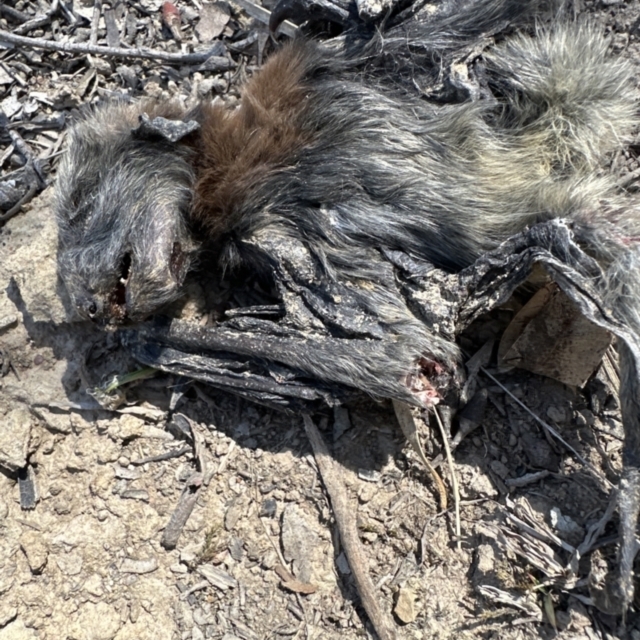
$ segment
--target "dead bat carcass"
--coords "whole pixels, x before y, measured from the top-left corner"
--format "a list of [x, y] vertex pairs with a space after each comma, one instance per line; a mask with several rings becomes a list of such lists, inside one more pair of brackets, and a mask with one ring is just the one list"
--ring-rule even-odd
[[[480, 54], [487, 37], [532, 10], [533, 3], [504, 0], [476, 0], [448, 13], [419, 14], [382, 32], [358, 28], [334, 42], [325, 44], [301, 38], [281, 48], [244, 87], [238, 108], [203, 102], [188, 111], [176, 103], [118, 102], [96, 108], [73, 127], [58, 179], [59, 271], [75, 307], [85, 317], [107, 326], [139, 322], [181, 294], [185, 276], [202, 255], [215, 255], [219, 272], [239, 267], [270, 275], [280, 303], [232, 314], [213, 328], [159, 324], [143, 326], [130, 340], [137, 357], [158, 367], [191, 375], [265, 403], [294, 408], [341, 401], [353, 389], [427, 406], [446, 393], [459, 362], [454, 333], [485, 309], [505, 299], [537, 263], [541, 263], [586, 316], [618, 335], [623, 375], [621, 394], [627, 443], [620, 505], [623, 523], [621, 576], [612, 596], [624, 609], [631, 601], [640, 462], [640, 346], [640, 214], [635, 201], [619, 191], [603, 167], [611, 153], [626, 146], [639, 122], [631, 65], [608, 54], [608, 42], [590, 23], [557, 21], [555, 26], [509, 36]], [[442, 71], [457, 68], [466, 59], [469, 78]]]

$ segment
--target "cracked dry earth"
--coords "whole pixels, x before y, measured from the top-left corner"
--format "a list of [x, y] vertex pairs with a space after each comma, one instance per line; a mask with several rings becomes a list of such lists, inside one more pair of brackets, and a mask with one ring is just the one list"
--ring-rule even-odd
[[[102, 409], [86, 391], [119, 374], [139, 368], [118, 345], [117, 337], [67, 318], [55, 272], [56, 238], [48, 189], [0, 231], [0, 640], [125, 640], [168, 640], [349, 639], [374, 637], [358, 598], [300, 417], [274, 412], [200, 385], [160, 374], [129, 386], [120, 406]], [[480, 378], [490, 400], [482, 425], [455, 450], [455, 469], [460, 483], [462, 539], [457, 549], [452, 512], [442, 513], [429, 476], [402, 436], [390, 406], [366, 400], [317, 421], [341, 464], [381, 606], [393, 613], [399, 636], [406, 639], [449, 638], [586, 640], [640, 637], [640, 623], [633, 612], [623, 632], [619, 620], [598, 611], [591, 603], [585, 577], [600, 574], [615, 562], [617, 515], [604, 529], [594, 550], [580, 562], [576, 584], [564, 584], [524, 558], [506, 550], [501, 537], [513, 506], [528, 505], [536, 521], [567, 544], [578, 546], [607, 509], [620, 466], [623, 442], [617, 399], [604, 369], [579, 393], [551, 380], [516, 371], [498, 377], [513, 395], [550, 424], [594, 469], [590, 470], [554, 440], [496, 383]], [[166, 428], [175, 412], [187, 417], [199, 444], [200, 486], [195, 507], [173, 551], [164, 549], [160, 540], [183, 491], [191, 491], [196, 465], [193, 448], [180, 430]], [[614, 46], [637, 58], [639, 2], [593, 4], [614, 34]], [[506, 307], [477, 324], [462, 338], [465, 351], [471, 354], [500, 334], [513, 315]], [[34, 509], [21, 509], [18, 472], [28, 461], [38, 493]], [[633, 170], [638, 162], [634, 151], [615, 159], [616, 170]], [[442, 450], [434, 433], [423, 433], [428, 456], [433, 460]], [[551, 557], [562, 569], [570, 555], [558, 545], [551, 547]], [[187, 311], [197, 321], [203, 313], [195, 303]], [[509, 602], [492, 595], [491, 587], [511, 596]], [[518, 480], [534, 473], [536, 480], [522, 485]], [[287, 582], [281, 564], [296, 578]], [[439, 468], [449, 485], [448, 469]]]

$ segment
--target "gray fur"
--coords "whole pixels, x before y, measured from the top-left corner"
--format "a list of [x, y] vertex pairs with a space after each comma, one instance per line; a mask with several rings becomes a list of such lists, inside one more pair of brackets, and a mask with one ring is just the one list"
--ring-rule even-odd
[[[233, 239], [221, 253], [272, 268], [278, 243], [272, 241], [266, 253], [258, 238], [286, 238], [297, 241], [315, 269], [345, 295], [357, 298], [365, 326], [377, 325], [380, 339], [390, 340], [384, 360], [368, 365], [359, 377], [344, 361], [344, 377], [360, 387], [402, 387], [397, 371], [408, 370], [425, 353], [451, 365], [457, 354], [450, 335], [441, 335], [415, 316], [389, 282], [394, 278], [380, 250], [401, 250], [446, 269], [458, 270], [526, 226], [555, 216], [574, 219], [580, 240], [609, 268], [601, 290], [623, 319], [638, 331], [637, 247], [638, 219], [634, 206], [617, 193], [612, 178], [600, 170], [607, 155], [625, 145], [638, 121], [630, 64], [608, 55], [608, 42], [587, 22], [538, 29], [534, 36], [514, 35], [484, 54], [487, 81], [494, 98], [437, 106], [391, 78], [392, 74], [425, 78], [487, 31], [496, 30], [537, 3], [505, 0], [476, 0], [464, 12], [429, 20], [418, 17], [368, 41], [352, 39], [340, 51], [308, 42], [306, 81], [313, 89], [303, 128], [319, 134], [282, 168], [249, 187], [237, 213]], [[57, 211], [60, 230], [59, 272], [81, 314], [108, 324], [139, 320], [178, 296], [197, 247], [188, 230], [193, 172], [189, 149], [162, 136], [139, 136], [141, 117], [158, 105], [117, 103], [99, 108], [72, 129], [67, 153], [59, 173]], [[188, 125], [199, 116], [197, 110], [177, 116]], [[320, 377], [330, 376], [317, 362], [310, 370]]]
[[[608, 42], [587, 22], [538, 29], [534, 36], [514, 35], [484, 54], [487, 81], [495, 99], [435, 106], [390, 77], [427, 76], [485, 33], [499, 28], [537, 3], [505, 0], [476, 0], [462, 12], [429, 21], [420, 17], [366, 41], [351, 39], [340, 51], [308, 42], [306, 81], [313, 89], [304, 126], [309, 132], [321, 132], [284, 167], [249, 187], [237, 213], [232, 242], [223, 248], [222, 255], [273, 265], [256, 238], [294, 238], [324, 278], [359, 300], [364, 325], [373, 323], [393, 341], [386, 361], [368, 367], [360, 386], [380, 375], [386, 385], [399, 369], [408, 369], [424, 352], [450, 364], [457, 355], [448, 335], [440, 336], [412, 312], [388, 284], [388, 268], [380, 251], [399, 249], [448, 270], [458, 270], [526, 226], [555, 216], [574, 219], [581, 241], [609, 268], [601, 286], [609, 302], [634, 329], [639, 331], [637, 263], [638, 218], [634, 206], [617, 193], [612, 178], [600, 170], [607, 155], [625, 145], [638, 121], [630, 65], [607, 54]], [[193, 173], [188, 147], [162, 137], [141, 139], [139, 121], [154, 105], [121, 103], [99, 108], [73, 128], [58, 180], [57, 214], [60, 228], [59, 271], [80, 313], [108, 324], [140, 320], [180, 294], [183, 278], [198, 248], [188, 229]], [[186, 123], [198, 118], [198, 109], [177, 117]], [[345, 379], [354, 373], [346, 364]]]

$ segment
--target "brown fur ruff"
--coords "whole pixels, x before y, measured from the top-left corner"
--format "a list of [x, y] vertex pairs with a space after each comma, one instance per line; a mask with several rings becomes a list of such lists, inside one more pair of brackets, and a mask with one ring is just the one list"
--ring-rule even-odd
[[245, 85], [239, 107], [234, 110], [215, 104], [202, 106], [202, 125], [196, 160], [197, 178], [195, 188], [194, 219], [205, 226], [214, 238], [229, 230], [238, 219], [241, 203], [253, 186], [270, 174], [292, 163], [298, 150], [311, 141], [311, 134], [304, 131], [301, 125], [309, 92], [304, 80], [311, 53], [310, 45], [301, 42], [291, 44], [273, 56], [256, 76]]

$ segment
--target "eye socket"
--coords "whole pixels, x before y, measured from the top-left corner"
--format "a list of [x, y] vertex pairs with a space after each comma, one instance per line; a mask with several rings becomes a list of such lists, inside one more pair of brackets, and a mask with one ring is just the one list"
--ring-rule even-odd
[[85, 300], [78, 305], [81, 313], [85, 315], [90, 319], [95, 319], [98, 313], [98, 307], [97, 303], [93, 300]]
[[119, 271], [119, 279], [112, 296], [112, 302], [119, 307], [124, 307], [126, 303], [126, 286], [130, 274], [131, 264], [131, 255], [127, 252], [122, 258]]
[[120, 272], [120, 280], [126, 282], [128, 279], [131, 267], [131, 256], [129, 253], [125, 253], [122, 259], [119, 272]]

